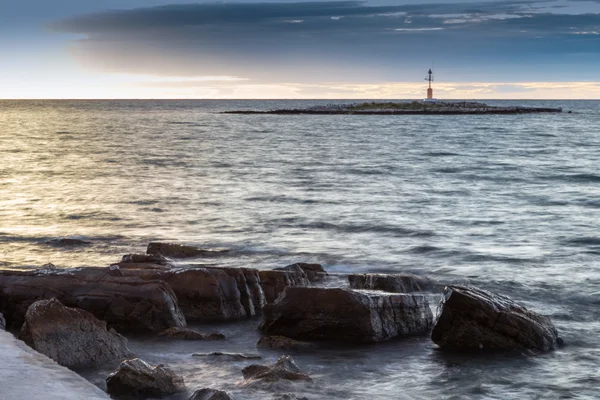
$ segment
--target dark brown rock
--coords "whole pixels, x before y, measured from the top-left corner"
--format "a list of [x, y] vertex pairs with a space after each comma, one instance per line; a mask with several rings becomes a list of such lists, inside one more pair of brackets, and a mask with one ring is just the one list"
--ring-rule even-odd
[[67, 247], [82, 246], [91, 244], [91, 242], [79, 239], [71, 238], [56, 238], [58, 239], [53, 239], [46, 241], [46, 244], [48, 244], [52, 246], [61, 247]]
[[188, 328], [173, 327], [159, 333], [159, 336], [171, 339], [182, 340], [221, 340], [226, 339], [224, 335], [220, 333], [205, 334]]
[[231, 361], [240, 361], [249, 360], [259, 359], [263, 358], [259, 355], [251, 354], [238, 353], [216, 352], [210, 353], [194, 353], [193, 356], [198, 357], [214, 357]]
[[420, 277], [408, 274], [353, 274], [348, 276], [350, 287], [354, 289], [379, 290], [394, 293], [406, 293], [423, 291], [432, 289], [435, 285], [433, 281], [426, 277]]
[[171, 266], [170, 260], [160, 254], [127, 254], [123, 256], [121, 261], [117, 265], [130, 268], [156, 268], [160, 269], [166, 266]]
[[149, 254], [160, 254], [167, 257], [174, 258], [186, 258], [216, 256], [222, 255], [230, 251], [229, 250], [223, 249], [204, 249], [193, 246], [164, 242], [153, 242], [148, 245], [147, 252]]
[[318, 347], [313, 343], [295, 340], [287, 337], [275, 335], [276, 336], [266, 336], [261, 338], [257, 343], [257, 347], [262, 348], [282, 350], [290, 350], [299, 351], [312, 350]]
[[234, 400], [233, 396], [229, 393], [224, 391], [214, 389], [207, 388], [196, 391], [189, 400]]
[[324, 279], [327, 275], [327, 273], [321, 264], [301, 263], [294, 263], [296, 264], [289, 265], [285, 267], [275, 268], [275, 270], [290, 271], [297, 271], [298, 268], [304, 273], [307, 279], [311, 282], [318, 281]]
[[134, 359], [123, 361], [115, 372], [111, 373], [106, 380], [108, 393], [112, 396], [118, 398], [124, 397], [145, 398], [159, 398], [174, 394], [185, 390], [185, 385], [183, 379], [175, 374], [171, 369], [162, 365], [152, 366], [140, 359]]
[[259, 270], [260, 282], [267, 303], [271, 303], [275, 301], [279, 295], [287, 287], [298, 286], [305, 287], [311, 284], [305, 272], [298, 264], [286, 267], [288, 270]]
[[159, 332], [171, 327], [186, 327], [186, 321], [178, 306], [176, 297], [167, 283], [158, 280], [148, 281], [130, 277], [116, 277], [109, 275], [109, 268], [86, 268], [66, 271], [0, 271], [0, 312], [4, 313], [9, 326], [18, 327], [23, 323], [25, 314], [30, 305], [39, 300], [55, 297], [65, 306], [79, 308], [90, 312], [97, 318], [106, 322], [111, 327], [120, 332]]
[[555, 349], [562, 342], [554, 326], [549, 318], [528, 310], [507, 297], [488, 292], [474, 287], [460, 286], [449, 286], [444, 289], [441, 307], [441, 311], [438, 316], [432, 334], [432, 340], [443, 349], [458, 351], [538, 351], [543, 352]]
[[282, 356], [275, 364], [270, 366], [256, 365], [252, 365], [245, 367], [242, 371], [245, 380], [249, 380], [267, 382], [273, 382], [281, 380], [300, 381], [312, 381], [312, 379], [309, 375], [302, 373], [294, 361], [291, 356]]
[[49, 300], [43, 300], [33, 303], [28, 309], [19, 338], [37, 351], [49, 357], [61, 365], [71, 368], [84, 368], [122, 360], [132, 354], [127, 348], [127, 339], [112, 330], [107, 330], [105, 322], [99, 320], [89, 313], [80, 309], [64, 307], [56, 298]]
[[288, 287], [275, 303], [265, 306], [263, 320], [260, 326], [261, 330], [270, 334], [281, 335], [302, 340], [329, 340], [353, 342], [377, 342], [400, 336], [423, 334], [429, 333], [432, 323], [432, 314], [427, 301], [423, 295], [360, 291], [347, 289], [327, 288]]

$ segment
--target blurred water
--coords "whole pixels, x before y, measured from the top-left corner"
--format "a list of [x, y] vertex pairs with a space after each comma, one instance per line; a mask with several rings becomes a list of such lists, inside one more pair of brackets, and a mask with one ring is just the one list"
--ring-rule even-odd
[[[557, 352], [536, 358], [458, 358], [441, 355], [427, 339], [397, 342], [360, 349], [332, 350], [297, 358], [300, 365], [315, 376], [315, 384], [294, 386], [291, 391], [305, 393], [310, 399], [531, 398], [595, 398], [600, 382], [600, 339], [597, 334], [600, 324], [600, 234], [598, 230], [600, 199], [600, 101], [528, 101], [522, 105], [561, 107], [574, 113], [527, 115], [473, 116], [294, 116], [218, 114], [225, 110], [299, 107], [328, 102], [303, 101], [0, 101], [0, 261], [6, 265], [33, 266], [51, 262], [59, 266], [106, 265], [119, 260], [122, 254], [143, 251], [150, 240], [177, 240], [209, 247], [227, 247], [235, 251], [215, 261], [223, 265], [269, 268], [299, 261], [323, 262], [330, 271], [402, 271], [429, 275], [441, 281], [467, 282], [505, 294], [552, 317], [569, 346]], [[265, 392], [235, 386], [244, 363], [208, 362], [191, 357], [190, 344], [159, 344], [141, 339], [131, 344], [149, 359], [173, 364], [200, 388], [205, 381], [232, 389], [241, 398], [271, 398]], [[249, 321], [242, 333], [237, 325], [218, 328], [235, 330], [230, 341], [197, 345], [247, 351], [254, 343], [256, 321]], [[64, 249], [45, 243], [56, 237], [74, 237], [91, 241], [90, 245]]]

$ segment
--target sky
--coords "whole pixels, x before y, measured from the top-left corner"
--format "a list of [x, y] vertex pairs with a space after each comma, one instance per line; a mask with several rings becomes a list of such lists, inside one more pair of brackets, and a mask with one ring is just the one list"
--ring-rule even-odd
[[434, 67], [434, 96], [449, 99], [600, 99], [600, 0], [449, 1], [377, 0], [364, 2], [348, 1], [326, 1], [244, 0], [203, 2], [184, 0], [52, 0], [0, 0], [0, 98], [239, 98], [416, 99], [425, 97], [427, 69]]

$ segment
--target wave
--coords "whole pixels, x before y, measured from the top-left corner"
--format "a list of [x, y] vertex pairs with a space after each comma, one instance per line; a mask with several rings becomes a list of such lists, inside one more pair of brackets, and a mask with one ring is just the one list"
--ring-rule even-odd
[[600, 246], [600, 237], [578, 237], [580, 238], [575, 238], [563, 240], [563, 244], [565, 245], [578, 246]]
[[545, 180], [566, 182], [577, 183], [600, 183], [600, 175], [592, 174], [581, 173], [579, 174], [571, 174], [551, 175], [538, 177], [538, 179]]
[[412, 229], [394, 225], [384, 224], [373, 225], [365, 224], [336, 224], [324, 222], [312, 222], [310, 223], [303, 223], [295, 225], [294, 227], [305, 229], [316, 229], [332, 231], [343, 233], [377, 233], [388, 234], [397, 237], [432, 237], [438, 235], [434, 232], [428, 230]]

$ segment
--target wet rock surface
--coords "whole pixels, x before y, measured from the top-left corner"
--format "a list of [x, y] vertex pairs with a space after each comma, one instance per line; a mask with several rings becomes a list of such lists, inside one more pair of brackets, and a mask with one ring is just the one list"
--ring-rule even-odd
[[178, 340], [221, 340], [226, 339], [224, 335], [220, 333], [214, 333], [208, 334], [200, 332], [187, 328], [173, 327], [159, 333], [160, 338], [161, 337]]
[[303, 287], [312, 285], [303, 269], [297, 264], [295, 264], [280, 270], [263, 270], [259, 271], [260, 283], [265, 295], [266, 303], [273, 303], [279, 295], [286, 287], [295, 286], [299, 286]]
[[25, 321], [20, 333], [19, 338], [35, 350], [49, 357], [61, 365], [71, 368], [84, 368], [122, 360], [132, 355], [127, 346], [127, 339], [112, 330], [107, 330], [106, 323], [97, 319], [90, 313], [80, 309], [64, 307], [56, 298], [49, 300], [42, 300], [32, 304], [26, 314]]
[[147, 254], [155, 255], [159, 254], [166, 257], [175, 258], [190, 258], [204, 256], [218, 256], [229, 252], [229, 250], [223, 249], [204, 249], [193, 246], [174, 243], [162, 242], [151, 242], [147, 248]]
[[47, 244], [52, 246], [61, 247], [68, 247], [83, 246], [91, 244], [91, 242], [85, 240], [73, 238], [58, 238], [54, 239], [51, 239], [45, 242]]
[[395, 294], [380, 292], [373, 292], [334, 288], [318, 288], [288, 287], [274, 304], [267, 305], [264, 309], [264, 317], [260, 326], [261, 330], [272, 335], [279, 335], [302, 340], [329, 340], [364, 343], [381, 341], [400, 336], [428, 334], [432, 325], [432, 314], [427, 301], [423, 295], [403, 294]]
[[213, 357], [226, 360], [233, 361], [254, 360], [263, 358], [259, 355], [254, 354], [238, 353], [216, 352], [210, 353], [194, 353], [193, 356], [198, 357]]
[[302, 271], [308, 280], [308, 281], [313, 282], [321, 280], [327, 276], [327, 272], [321, 264], [311, 263], [296, 263], [283, 267], [279, 268], [275, 268], [275, 270], [284, 271], [293, 271], [295, 272], [299, 270]]
[[301, 381], [312, 381], [312, 378], [308, 375], [301, 372], [291, 356], [286, 355], [279, 358], [275, 364], [268, 366], [255, 364], [245, 367], [242, 371], [245, 380], [249, 380], [267, 382], [275, 382], [280, 380]]
[[197, 391], [191, 396], [189, 400], [234, 400], [234, 397], [229, 393], [225, 391], [214, 389], [206, 388]]
[[444, 289], [440, 312], [437, 318], [432, 334], [432, 339], [441, 349], [459, 351], [479, 352], [484, 351], [536, 351], [543, 352], [555, 349], [563, 341], [558, 336], [557, 331], [549, 318], [533, 312], [518, 304], [509, 298], [473, 287], [465, 286], [449, 286]]
[[274, 335], [276, 336], [266, 336], [261, 338], [257, 343], [257, 347], [261, 348], [279, 350], [286, 350], [303, 351], [316, 349], [317, 345], [313, 343], [295, 340], [284, 336]]
[[117, 265], [132, 268], [132, 267], [139, 268], [159, 268], [172, 265], [169, 259], [160, 254], [125, 254]]
[[418, 292], [433, 289], [436, 285], [434, 281], [426, 277], [421, 277], [408, 274], [353, 274], [348, 276], [350, 287], [354, 289], [377, 290], [394, 293], [403, 293]]
[[309, 400], [305, 397], [298, 397], [297, 395], [293, 394], [285, 394], [281, 396], [276, 396], [275, 395], [274, 400]]
[[178, 306], [176, 297], [167, 283], [158, 280], [148, 281], [131, 277], [111, 276], [108, 268], [83, 268], [65, 271], [55, 270], [33, 271], [0, 271], [0, 312], [4, 313], [9, 326], [18, 327], [23, 323], [25, 314], [30, 305], [39, 300], [55, 297], [65, 306], [79, 308], [91, 313], [97, 318], [106, 322], [111, 327], [120, 332], [159, 332], [171, 327], [186, 327], [186, 321]]
[[184, 380], [178, 376], [169, 368], [162, 365], [152, 366], [140, 359], [134, 359], [123, 361], [115, 372], [112, 373], [106, 378], [107, 390], [110, 395], [117, 398], [159, 398], [174, 394], [185, 390]]

